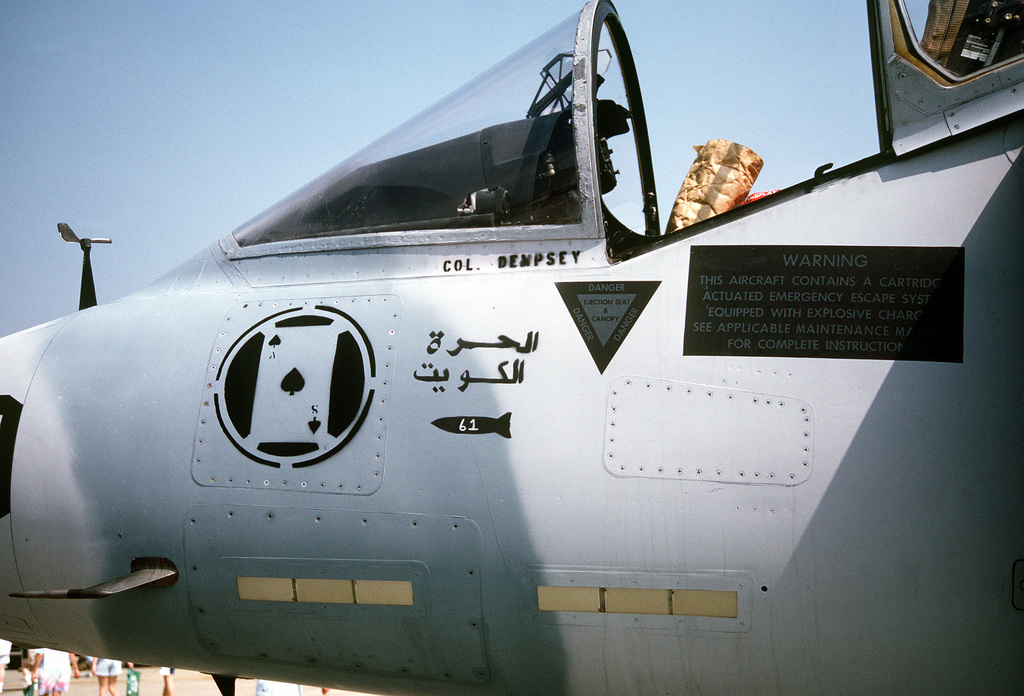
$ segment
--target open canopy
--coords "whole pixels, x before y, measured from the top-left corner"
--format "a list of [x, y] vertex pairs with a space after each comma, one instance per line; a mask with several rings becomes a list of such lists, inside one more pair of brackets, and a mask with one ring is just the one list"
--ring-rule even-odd
[[580, 211], [571, 115], [573, 58], [578, 16], [573, 16], [463, 87], [233, 232], [240, 247], [268, 242], [383, 230], [563, 223], [579, 220]]
[[[646, 220], [640, 170], [651, 170], [638, 164], [638, 153], [650, 153], [637, 90], [631, 58], [610, 2], [594, 2], [425, 111], [231, 233], [239, 247], [380, 232], [552, 225], [578, 225], [586, 215], [584, 201], [594, 198], [594, 185], [609, 194], [620, 182], [627, 181], [631, 200], [618, 214], [625, 219], [633, 218], [634, 231], [657, 229], [652, 180], [649, 185], [651, 221]], [[611, 161], [610, 138], [616, 138], [616, 162]], [[597, 219], [585, 226], [596, 237]], [[579, 175], [582, 167], [598, 174]]]

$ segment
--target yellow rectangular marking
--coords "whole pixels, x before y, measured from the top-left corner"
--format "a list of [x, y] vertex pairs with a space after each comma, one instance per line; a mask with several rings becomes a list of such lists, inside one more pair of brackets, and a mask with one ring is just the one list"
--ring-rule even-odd
[[369, 580], [355, 580], [354, 585], [354, 595], [356, 604], [414, 606], [413, 589], [411, 581]]
[[353, 584], [351, 580], [331, 579], [301, 579], [295, 579], [296, 602], [355, 604]]
[[672, 591], [663, 589], [619, 588], [606, 588], [605, 593], [605, 612], [610, 613], [656, 615], [672, 615], [671, 601]]
[[605, 613], [643, 615], [666, 615], [738, 619], [738, 593], [734, 591], [704, 590], [678, 590], [635, 588], [610, 588], [563, 586], [537, 586], [537, 602], [539, 611], [556, 611], [586, 613]]
[[295, 602], [295, 596], [292, 578], [243, 577], [236, 577], [239, 600], [270, 601]]
[[592, 612], [601, 612], [600, 588], [592, 587], [537, 586], [538, 610], [545, 611]]
[[690, 616], [728, 618], [738, 618], [738, 593], [734, 591], [692, 590], [673, 590], [672, 595], [672, 614], [679, 616]]

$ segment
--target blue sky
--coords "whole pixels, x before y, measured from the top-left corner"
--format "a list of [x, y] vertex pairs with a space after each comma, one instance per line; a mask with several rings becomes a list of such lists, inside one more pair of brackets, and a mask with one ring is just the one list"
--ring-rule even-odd
[[[67, 222], [80, 236], [111, 237], [115, 244], [96, 248], [93, 257], [99, 301], [110, 301], [142, 288], [207, 245], [428, 106], [582, 7], [582, 0], [527, 0], [502, 3], [446, 2], [231, 2], [47, 3], [4, 0], [0, 8], [0, 336], [77, 310], [81, 251], [60, 241], [55, 223]], [[671, 202], [693, 158], [692, 146], [721, 136], [756, 150], [767, 162], [754, 190], [778, 189], [806, 179], [823, 163], [848, 164], [877, 152], [865, 3], [809, 3], [792, 0], [737, 5], [659, 0], [620, 0], [616, 4], [633, 48], [647, 112], [662, 209]]]

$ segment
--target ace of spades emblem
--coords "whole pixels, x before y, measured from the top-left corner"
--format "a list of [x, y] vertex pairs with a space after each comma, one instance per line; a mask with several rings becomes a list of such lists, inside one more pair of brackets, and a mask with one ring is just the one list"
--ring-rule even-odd
[[374, 376], [373, 351], [361, 328], [345, 312], [324, 306], [296, 308], [273, 315], [251, 327], [231, 348], [218, 375], [213, 396], [223, 430], [235, 446], [251, 459], [275, 467], [288, 465], [294, 468], [313, 465], [333, 455], [355, 435], [372, 401], [373, 390], [367, 385]]

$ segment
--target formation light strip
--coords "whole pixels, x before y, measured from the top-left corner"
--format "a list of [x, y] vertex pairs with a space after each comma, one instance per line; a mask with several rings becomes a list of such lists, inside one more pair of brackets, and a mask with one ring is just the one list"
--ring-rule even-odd
[[411, 581], [323, 579], [259, 577], [236, 577], [239, 600], [372, 605], [414, 606], [413, 590]]
[[738, 618], [738, 595], [737, 591], [582, 587], [568, 586], [537, 586], [537, 603], [540, 611], [658, 615], [727, 618]]

